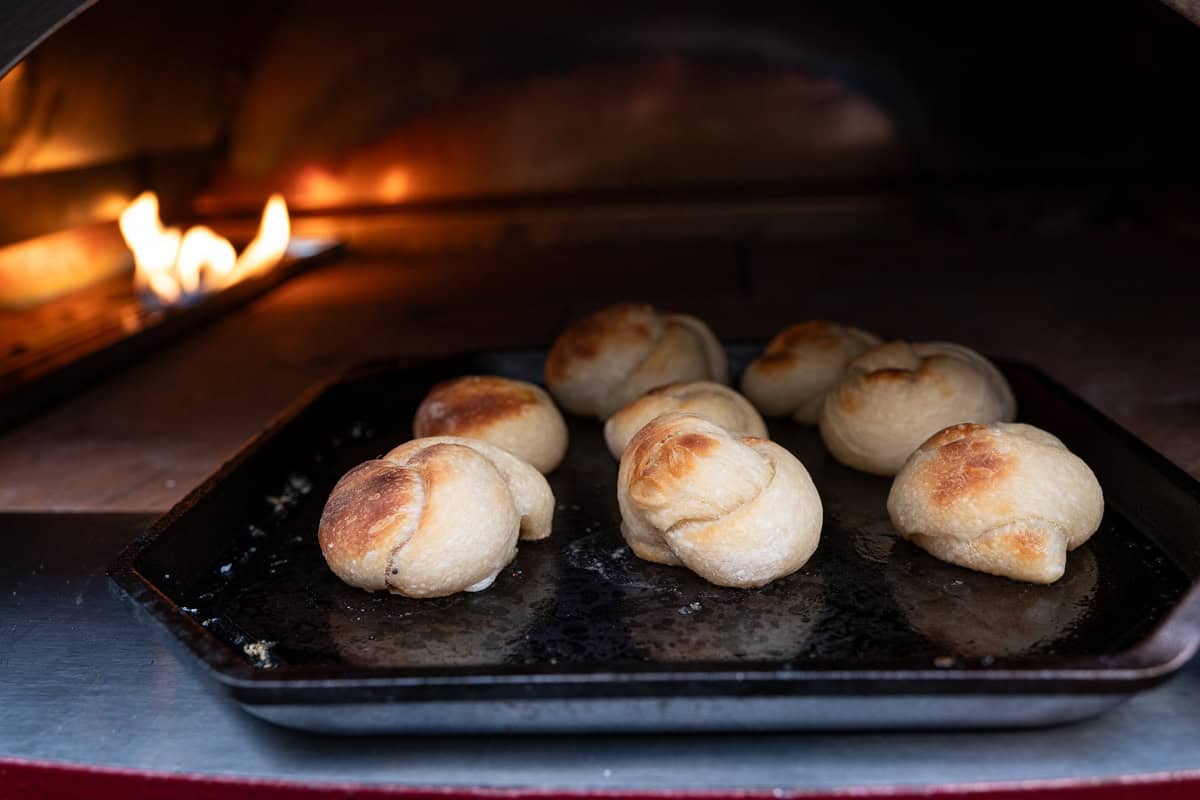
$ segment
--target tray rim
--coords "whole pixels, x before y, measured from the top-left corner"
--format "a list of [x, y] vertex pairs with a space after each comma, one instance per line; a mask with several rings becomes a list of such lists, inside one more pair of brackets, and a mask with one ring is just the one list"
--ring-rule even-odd
[[[785, 668], [748, 663], [739, 670], [693, 662], [624, 669], [594, 669], [566, 664], [547, 670], [532, 666], [393, 669], [258, 668], [185, 612], [134, 565], [143, 551], [168, 531], [174, 523], [323, 395], [345, 383], [384, 373], [480, 359], [500, 352], [535, 354], [545, 348], [478, 350], [418, 359], [382, 358], [358, 363], [308, 387], [224, 463], [123, 549], [106, 571], [111, 581], [136, 605], [226, 689], [257, 704], [293, 704], [301, 693], [306, 703], [341, 703], [400, 694], [415, 700], [436, 700], [430, 689], [451, 699], [479, 700], [454, 693], [456, 689], [473, 689], [504, 698], [550, 699], [556, 689], [573, 697], [620, 698], [630, 694], [696, 692], [696, 697], [745, 693], [919, 695], [928, 693], [1014, 695], [1047, 692], [1057, 694], [1127, 694], [1156, 685], [1187, 663], [1200, 649], [1200, 576], [1145, 638], [1114, 654], [1051, 660], [1041, 667], [948, 667], [833, 669], [815, 667]], [[1089, 417], [1089, 423], [1103, 427], [1200, 507], [1200, 483], [1164, 456], [1041, 369], [1024, 361], [992, 358], [1001, 368], [1012, 367], [1028, 372], [1050, 390], [1071, 402]], [[724, 347], [761, 346], [762, 341], [723, 341]]]

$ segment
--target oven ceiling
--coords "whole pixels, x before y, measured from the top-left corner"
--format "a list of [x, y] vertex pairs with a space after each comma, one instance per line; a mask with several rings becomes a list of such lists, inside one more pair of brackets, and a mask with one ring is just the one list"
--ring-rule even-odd
[[[534, 1], [501, 10], [452, 4], [267, 0], [256, 3], [105, 0], [34, 52], [25, 75], [9, 75], [11, 124], [0, 115], [0, 205], [24, 210], [0, 222], [0, 245], [114, 215], [107, 198], [154, 186], [163, 197], [164, 214], [231, 213], [257, 208], [267, 192], [280, 188], [301, 208], [307, 192], [318, 206], [587, 190], [774, 183], [805, 191], [863, 178], [965, 180], [1004, 186], [1060, 187], [1082, 182], [1185, 184], [1199, 168], [1200, 110], [1188, 102], [1200, 64], [1199, 33], [1162, 4], [1003, 3], [982, 24], [975, 6], [867, 2], [817, 3], [781, 10], [754, 3], [657, 2], [653, 7], [614, 6], [599, 13]], [[9, 0], [0, 11], [0, 65], [10, 65], [91, 2]], [[361, 177], [381, 183], [375, 196], [359, 193]]]

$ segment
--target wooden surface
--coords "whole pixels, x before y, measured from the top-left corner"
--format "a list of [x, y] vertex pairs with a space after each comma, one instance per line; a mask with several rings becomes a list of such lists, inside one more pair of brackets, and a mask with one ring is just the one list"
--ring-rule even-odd
[[1130, 235], [1080, 240], [1006, 236], [785, 246], [750, 251], [725, 244], [500, 252], [484, 257], [354, 257], [296, 278], [269, 295], [0, 438], [0, 510], [166, 510], [309, 386], [363, 360], [397, 356], [415, 359], [476, 348], [546, 345], [569, 319], [597, 305], [622, 299], [643, 299], [703, 316], [725, 338], [764, 337], [790, 322], [819, 316], [861, 324], [889, 337], [946, 338], [1040, 366], [1188, 470], [1200, 477], [1200, 340], [1195, 319], [1197, 242]]

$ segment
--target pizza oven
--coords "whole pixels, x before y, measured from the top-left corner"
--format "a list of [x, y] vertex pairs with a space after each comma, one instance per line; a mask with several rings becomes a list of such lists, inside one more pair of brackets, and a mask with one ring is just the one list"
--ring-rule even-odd
[[142, 465], [146, 443], [176, 436], [182, 413], [197, 427], [194, 464], [160, 453], [162, 478], [117, 502], [164, 507], [280, 407], [297, 388], [368, 357], [417, 357], [484, 346], [544, 342], [570, 317], [614, 299], [647, 299], [710, 316], [722, 337], [759, 337], [809, 315], [845, 319], [890, 332], [953, 337], [1042, 364], [1196, 470], [1195, 430], [1182, 424], [1196, 412], [1194, 338], [1188, 330], [1196, 260], [1199, 111], [1189, 98], [1200, 57], [1189, 7], [1144, 3], [1005, 6], [981, 25], [965, 10], [869, 3], [803, 5], [784, 10], [716, 3], [580, 9], [534, 2], [504, 9], [373, 2], [162, 3], [108, 1], [9, 4], [0, 52], [7, 69], [0, 86], [0, 405], [10, 454], [51, 440], [53, 454], [0, 490], [0, 505], [88, 505], [74, 489], [34, 489], [64, 459], [78, 464], [78, 429], [105, 440], [100, 453]]
[[[0, 505], [89, 505], [73, 488], [34, 489], [64, 459], [78, 464], [78, 430], [100, 437], [102, 460], [155, 461], [165, 478], [115, 491], [122, 504], [166, 506], [304, 385], [366, 358], [543, 342], [570, 317], [609, 301], [642, 298], [710, 316], [722, 337], [759, 337], [807, 316], [842, 318], [889, 332], [950, 337], [1042, 364], [1195, 469], [1195, 432], [1178, 429], [1196, 410], [1194, 339], [1187, 330], [1196, 263], [1199, 110], [1188, 101], [1200, 61], [1199, 32], [1182, 8], [1146, 3], [1005, 6], [982, 25], [966, 10], [869, 3], [803, 5], [787, 9], [713, 3], [581, 9], [537, 2], [501, 8], [375, 2], [162, 3], [107, 1], [9, 4], [0, 53], [7, 70], [0, 85], [0, 413], [11, 454], [51, 440], [53, 454], [0, 490]], [[177, 434], [182, 413], [197, 427], [194, 463], [141, 448]]]
[[[709, 315], [723, 337], [758, 337], [807, 316], [843, 318], [887, 331], [961, 338], [989, 351], [1029, 358], [1083, 387], [1084, 394], [1171, 452], [1196, 404], [1189, 293], [1195, 284], [1199, 110], [1189, 101], [1200, 56], [1189, 8], [1147, 3], [1004, 6], [981, 25], [968, 10], [869, 3], [803, 5], [787, 9], [713, 3], [582, 9], [535, 3], [495, 9], [439, 4], [351, 2], [160, 3], [106, 0], [102, 2], [14, 3], [5, 14], [0, 92], [0, 404], [11, 453], [48, 438], [60, 444], [39, 470], [57, 471], [59, 457], [76, 462], [74, 434], [82, 425], [136, 462], [144, 440], [175, 436], [174, 407], [206, 429], [198, 394], [232, 417], [198, 436], [196, 464], [164, 463], [158, 486], [126, 489], [163, 507], [270, 416], [298, 387], [372, 355], [421, 356], [488, 345], [543, 342], [569, 317], [613, 299], [646, 299]], [[23, 478], [0, 490], [0, 504], [20, 507], [44, 500]], [[85, 502], [62, 487], [44, 499], [57, 507]]]
[[[6, 0], [0, 9], [0, 531], [0, 688], [0, 786], [29, 795], [76, 796], [83, 780], [127, 797], [281, 795], [343, 796], [359, 784], [405, 784], [414, 796], [443, 796], [439, 783], [478, 784], [478, 796], [522, 796], [520, 786], [597, 788], [611, 797], [733, 786], [763, 797], [831, 788], [848, 796], [925, 796], [924, 785], [980, 782], [979, 797], [1117, 786], [1152, 798], [1197, 788], [1197, 632], [1200, 496], [1200, 146], [1200, 7], [1195, 0], [975, 4], [843, 2], [462, 3], [373, 0]], [[827, 532], [812, 567], [746, 596], [625, 550], [614, 447], [592, 418], [566, 413], [571, 446], [543, 504], [559, 526], [546, 547], [530, 541], [488, 592], [426, 600], [366, 593], [334, 581], [316, 537], [340, 476], [408, 439], [432, 387], [469, 373], [541, 382], [549, 345], [573, 320], [622, 301], [650, 304], [704, 337], [706, 358], [738, 376], [787, 325], [829, 319], [892, 339], [958, 342], [995, 360], [1009, 418], [1050, 429], [1096, 470], [1094, 545], [1074, 551], [1065, 580], [1027, 585], [934, 560], [891, 530], [885, 472], [854, 471], [797, 418], [768, 420], [771, 440], [808, 464], [824, 502], [808, 521]], [[795, 727], [886, 728], [1047, 724], [1092, 714], [1176, 676], [1076, 731], [797, 737]], [[362, 739], [285, 732], [243, 716], [183, 668], [200, 665], [252, 714], [296, 729], [344, 733], [539, 731], [556, 737]], [[733, 729], [779, 735], [593, 737], [582, 752], [563, 733]], [[155, 639], [127, 614], [131, 606], [168, 633]]]

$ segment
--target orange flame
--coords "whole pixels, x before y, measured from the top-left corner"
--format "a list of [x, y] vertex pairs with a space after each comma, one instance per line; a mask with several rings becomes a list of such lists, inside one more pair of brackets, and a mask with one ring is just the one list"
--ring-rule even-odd
[[235, 271], [240, 279], [246, 276], [259, 274], [268, 270], [284, 256], [290, 237], [290, 221], [285, 200], [280, 194], [274, 194], [268, 200], [264, 208], [257, 235], [246, 248], [237, 260]]
[[182, 237], [176, 267], [182, 289], [188, 293], [196, 293], [202, 284], [208, 292], [229, 285], [228, 280], [235, 267], [236, 252], [228, 240], [204, 226], [194, 226]]
[[150, 291], [166, 304], [177, 303], [182, 292], [174, 272], [181, 239], [178, 229], [164, 229], [159, 217], [159, 206], [157, 196], [151, 192], [144, 192], [133, 201], [119, 217], [119, 227], [127, 245], [133, 253], [135, 262], [135, 285], [139, 290]]
[[164, 228], [160, 220], [158, 197], [152, 192], [143, 192], [120, 214], [120, 230], [134, 257], [135, 265], [134, 282], [139, 291], [151, 295], [160, 305], [173, 305], [228, 287], [246, 278], [267, 272], [285, 256], [290, 236], [290, 223], [285, 202], [281, 196], [273, 195], [266, 204], [257, 235], [239, 257], [229, 240], [204, 226], [193, 226], [183, 234], [176, 228]]

